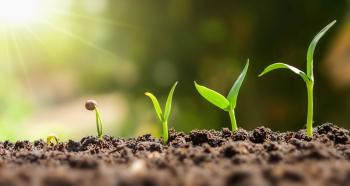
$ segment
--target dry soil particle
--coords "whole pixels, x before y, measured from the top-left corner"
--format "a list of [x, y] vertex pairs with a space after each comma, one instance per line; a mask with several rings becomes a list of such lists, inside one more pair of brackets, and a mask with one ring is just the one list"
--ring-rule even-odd
[[263, 185], [313, 185], [317, 186], [350, 185], [350, 154], [349, 131], [327, 123], [315, 128], [314, 135], [312, 139], [304, 135], [304, 131], [279, 133], [264, 127], [259, 127], [250, 132], [240, 129], [233, 134], [228, 128], [217, 131], [195, 130], [188, 134], [180, 133], [170, 130], [169, 145], [163, 145], [160, 140], [154, 138], [148, 134], [135, 138], [125, 139], [106, 136], [101, 139], [90, 136], [82, 138], [79, 142], [70, 140], [53, 146], [48, 146], [42, 139], [32, 143], [28, 141], [8, 142], [0, 142], [0, 186], [20, 186], [24, 185], [41, 186], [91, 186], [102, 185], [106, 186], [127, 185], [194, 185]]

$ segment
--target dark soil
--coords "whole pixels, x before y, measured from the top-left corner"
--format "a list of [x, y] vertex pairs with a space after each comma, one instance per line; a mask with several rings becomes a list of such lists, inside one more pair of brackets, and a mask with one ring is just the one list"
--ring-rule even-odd
[[123, 139], [106, 136], [101, 140], [94, 137], [85, 137], [80, 142], [70, 141], [53, 146], [49, 146], [42, 140], [33, 142], [23, 141], [14, 143], [6, 142], [0, 142], [0, 186], [20, 186], [24, 185], [41, 186], [92, 186], [143, 185], [147, 186], [156, 185], [184, 185], [188, 186], [225, 185], [305, 185], [326, 186], [339, 185], [343, 186], [350, 185], [350, 135], [348, 130], [327, 124], [315, 128], [315, 134], [313, 139], [308, 138], [304, 135], [304, 131], [282, 133], [274, 132], [267, 128], [261, 127], [249, 132], [242, 129], [233, 134], [227, 128], [220, 131], [209, 131], [195, 130], [188, 134], [170, 131], [169, 145], [165, 146], [158, 140], [149, 135], [141, 136], [137, 138]]

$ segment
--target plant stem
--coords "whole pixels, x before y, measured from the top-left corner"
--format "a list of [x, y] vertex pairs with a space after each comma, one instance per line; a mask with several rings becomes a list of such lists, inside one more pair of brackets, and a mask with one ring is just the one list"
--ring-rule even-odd
[[162, 123], [163, 127], [163, 138], [164, 144], [167, 144], [168, 142], [168, 136], [169, 136], [167, 121], [163, 121]]
[[314, 84], [312, 83], [311, 83], [307, 85], [308, 100], [308, 104], [307, 121], [307, 135], [308, 137], [312, 137], [313, 135], [313, 88]]
[[233, 109], [229, 111], [230, 121], [231, 119], [232, 131], [234, 132], [238, 130], [236, 121], [234, 109]]
[[102, 122], [98, 108], [96, 106], [95, 110], [96, 114], [96, 124], [98, 136], [101, 140], [102, 137], [102, 133], [103, 135], [102, 128]]

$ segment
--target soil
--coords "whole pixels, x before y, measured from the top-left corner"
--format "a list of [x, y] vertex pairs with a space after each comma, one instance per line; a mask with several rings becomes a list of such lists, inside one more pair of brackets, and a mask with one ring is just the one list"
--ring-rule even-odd
[[252, 132], [241, 129], [233, 134], [228, 128], [217, 131], [194, 130], [188, 134], [171, 130], [170, 134], [169, 145], [162, 145], [161, 141], [147, 134], [136, 138], [125, 139], [106, 136], [101, 140], [91, 136], [85, 137], [78, 142], [70, 141], [53, 146], [49, 146], [42, 139], [34, 142], [20, 141], [14, 143], [6, 142], [0, 142], [0, 186], [20, 186], [24, 185], [39, 186], [92, 186], [101, 185], [106, 186], [143, 185], [147, 186], [158, 185], [174, 186], [179, 185], [193, 186], [220, 185], [308, 185], [323, 186], [350, 185], [350, 135], [348, 130], [327, 123], [315, 128], [313, 139], [306, 137], [303, 130], [295, 132], [278, 133], [264, 127], [255, 128]]

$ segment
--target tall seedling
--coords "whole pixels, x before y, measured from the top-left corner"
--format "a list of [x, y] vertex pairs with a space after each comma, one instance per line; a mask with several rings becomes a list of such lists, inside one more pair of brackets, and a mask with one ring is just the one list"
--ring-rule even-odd
[[313, 94], [314, 82], [313, 63], [313, 59], [314, 53], [316, 46], [319, 41], [324, 35], [336, 22], [336, 20], [334, 20], [334, 21], [330, 23], [325, 27], [314, 37], [309, 46], [307, 52], [307, 68], [306, 73], [294, 67], [287, 64], [281, 63], [276, 63], [272, 64], [265, 68], [263, 72], [259, 75], [259, 77], [273, 70], [278, 69], [288, 69], [297, 74], [303, 79], [306, 84], [308, 99], [307, 121], [306, 126], [307, 128], [306, 133], [308, 137], [312, 137], [313, 133]]

